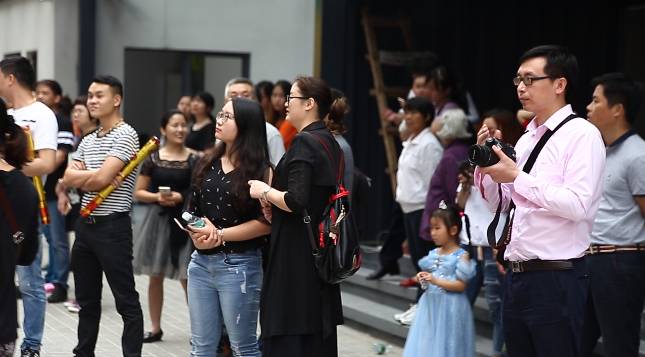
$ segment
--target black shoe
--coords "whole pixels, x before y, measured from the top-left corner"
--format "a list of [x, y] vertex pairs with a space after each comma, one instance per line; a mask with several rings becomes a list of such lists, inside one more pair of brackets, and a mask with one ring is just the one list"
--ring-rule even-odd
[[59, 303], [67, 301], [67, 289], [62, 286], [61, 284], [55, 283], [54, 285], [55, 287], [53, 291], [49, 297], [48, 296], [47, 301], [50, 303]]
[[144, 333], [143, 342], [144, 343], [148, 343], [157, 342], [162, 340], [163, 332], [161, 329], [158, 333], [153, 333], [150, 331]]
[[400, 271], [398, 265], [391, 265], [393, 266], [386, 267], [382, 267], [377, 271], [371, 274], [366, 277], [367, 280], [378, 280], [388, 274], [393, 275], [398, 275]]
[[33, 350], [29, 348], [27, 348], [21, 351], [21, 357], [40, 357], [40, 354], [38, 350]]

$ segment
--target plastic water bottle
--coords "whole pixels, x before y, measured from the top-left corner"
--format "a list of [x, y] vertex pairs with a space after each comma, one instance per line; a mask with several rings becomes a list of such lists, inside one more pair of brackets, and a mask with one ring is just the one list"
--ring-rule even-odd
[[195, 216], [192, 214], [188, 212], [183, 212], [181, 217], [187, 224], [189, 226], [196, 228], [202, 228], [206, 226], [206, 222], [200, 217]]
[[377, 342], [373, 344], [373, 351], [378, 355], [383, 355], [389, 353], [392, 347], [391, 345], [386, 345], [385, 343], [381, 342]]

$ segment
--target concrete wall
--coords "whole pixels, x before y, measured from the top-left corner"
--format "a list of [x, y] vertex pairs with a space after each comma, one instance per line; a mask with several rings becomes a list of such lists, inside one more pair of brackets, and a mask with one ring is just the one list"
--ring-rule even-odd
[[315, 2], [299, 0], [190, 0], [183, 1], [170, 0], [97, 0], [97, 58], [96, 69], [98, 73], [108, 73], [122, 77], [124, 72], [124, 47], [137, 48], [246, 53], [250, 53], [250, 78], [255, 81], [266, 79], [273, 80], [281, 78], [292, 79], [299, 74], [312, 74], [314, 61], [314, 28]]
[[39, 78], [49, 78], [54, 77], [54, 4], [50, 1], [25, 0], [0, 1], [0, 58], [9, 53], [19, 53], [24, 56], [29, 51], [37, 50], [38, 58], [37, 73]]
[[37, 51], [38, 58], [36, 71], [39, 79], [54, 78], [60, 82], [65, 92], [74, 96], [77, 92], [77, 78], [76, 74], [78, 46], [78, 23], [77, 0], [62, 0], [50, 1], [28, 0], [12, 0], [8, 1], [0, 1], [0, 58], [9, 53], [19, 53], [24, 56], [28, 51]]

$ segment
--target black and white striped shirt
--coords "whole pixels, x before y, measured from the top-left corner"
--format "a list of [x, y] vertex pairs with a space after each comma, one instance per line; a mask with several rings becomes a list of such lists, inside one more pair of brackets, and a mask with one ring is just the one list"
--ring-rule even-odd
[[[139, 148], [138, 136], [135, 130], [125, 122], [112, 129], [104, 136], [98, 136], [99, 130], [94, 131], [83, 138], [77, 150], [73, 155], [73, 159], [84, 163], [87, 170], [99, 170], [109, 155], [115, 157], [127, 164], [137, 152]], [[129, 212], [131, 208], [136, 177], [136, 169], [124, 180], [122, 184], [107, 197], [94, 211], [91, 215], [98, 216], [102, 216], [120, 212]], [[82, 201], [82, 205], [85, 206], [96, 196], [97, 192], [88, 192], [83, 195]]]

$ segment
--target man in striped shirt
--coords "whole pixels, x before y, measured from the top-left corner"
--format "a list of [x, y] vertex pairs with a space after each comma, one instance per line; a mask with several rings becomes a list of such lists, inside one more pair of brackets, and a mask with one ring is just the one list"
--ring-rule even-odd
[[[143, 317], [135, 285], [132, 266], [132, 231], [130, 215], [136, 173], [132, 173], [92, 213], [89, 218], [80, 218], [76, 225], [76, 239], [72, 251], [72, 262], [76, 291], [76, 298], [80, 306], [78, 330], [78, 343], [74, 350], [75, 356], [94, 356], [94, 349], [98, 335], [101, 309], [102, 272], [106, 277], [114, 295], [117, 310], [123, 319], [122, 351], [124, 356], [140, 356], [143, 336]], [[89, 88], [87, 105], [91, 116], [99, 119], [100, 125], [98, 130], [84, 137], [65, 173], [62, 184], [68, 187], [76, 187], [85, 192], [81, 205], [86, 206], [100, 190], [117, 180], [117, 175], [139, 149], [137, 132], [123, 120], [120, 111], [123, 95], [122, 82], [111, 76], [99, 76], [94, 79]]]

